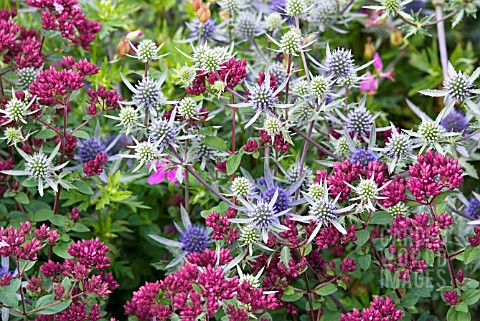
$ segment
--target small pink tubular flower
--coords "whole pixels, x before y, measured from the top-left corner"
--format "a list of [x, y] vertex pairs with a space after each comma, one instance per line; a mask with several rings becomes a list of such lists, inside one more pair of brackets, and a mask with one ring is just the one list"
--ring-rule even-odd
[[370, 92], [376, 92], [376, 91], [378, 87], [378, 79], [375, 78], [371, 72], [367, 72], [365, 75], [365, 78], [361, 81], [360, 85], [360, 89], [361, 91]]
[[[151, 185], [159, 184], [162, 183], [166, 176], [169, 181], [173, 183], [177, 183], [178, 181], [177, 177], [176, 176], [178, 168], [176, 168], [168, 169], [168, 163], [166, 162], [156, 162], [156, 166], [157, 170], [148, 178], [148, 183]], [[182, 173], [182, 177], [185, 177], [185, 173]], [[151, 167], [147, 164], [147, 168]]]

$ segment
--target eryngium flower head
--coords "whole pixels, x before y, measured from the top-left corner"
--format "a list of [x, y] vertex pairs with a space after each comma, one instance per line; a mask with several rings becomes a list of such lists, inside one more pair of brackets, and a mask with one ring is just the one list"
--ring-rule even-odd
[[360, 165], [364, 167], [368, 166], [368, 162], [369, 163], [378, 159], [377, 155], [372, 151], [367, 149], [364, 147], [356, 149], [355, 149], [351, 155], [350, 156], [350, 160], [352, 164], [359, 163], [360, 163]]
[[32, 155], [28, 155], [22, 150], [17, 147], [18, 152], [26, 161], [25, 170], [11, 170], [1, 171], [3, 174], [15, 176], [15, 175], [24, 176], [29, 176], [29, 179], [33, 179], [38, 181], [38, 189], [40, 196], [43, 196], [44, 184], [44, 180], [54, 191], [58, 191], [58, 182], [53, 182], [56, 177], [55, 171], [59, 170], [67, 165], [67, 163], [62, 164], [54, 167], [52, 164], [54, 158], [57, 154], [60, 148], [60, 144], [58, 144], [52, 151], [49, 157], [44, 154], [42, 148], [37, 152]]
[[264, 129], [267, 133], [269, 136], [273, 137], [280, 133], [281, 129], [281, 124], [279, 120], [277, 118], [273, 117], [267, 117], [264, 123]]
[[412, 141], [408, 135], [398, 133], [394, 127], [392, 130], [392, 134], [389, 138], [385, 145], [386, 151], [387, 156], [391, 158], [405, 159], [412, 157]]
[[239, 234], [240, 238], [238, 239], [244, 243], [244, 244], [249, 245], [253, 245], [257, 243], [261, 240], [258, 231], [254, 228], [250, 226], [246, 226], [248, 227], [238, 229], [240, 232]]
[[[189, 28], [191, 33], [191, 37], [196, 39], [200, 38], [199, 37], [201, 33], [201, 38], [202, 42], [205, 42], [210, 40], [214, 37], [217, 27], [215, 23], [216, 22], [213, 18], [208, 20], [204, 23], [202, 23], [196, 18], [191, 24], [187, 23], [187, 25]], [[200, 30], [201, 27], [201, 32]]]
[[301, 80], [297, 82], [296, 83], [294, 86], [293, 91], [297, 96], [304, 97], [308, 96], [310, 88], [308, 81], [304, 80]]
[[316, 76], [311, 79], [310, 88], [310, 90], [314, 97], [318, 99], [322, 99], [325, 98], [328, 93], [329, 89], [329, 80], [322, 76]]
[[370, 131], [374, 121], [374, 117], [369, 111], [364, 108], [366, 107], [362, 107], [354, 109], [347, 114], [347, 129], [354, 132], [354, 138], [357, 138], [359, 136], [363, 137], [367, 137]]
[[315, 24], [319, 26], [320, 31], [325, 31], [328, 26], [334, 22], [338, 15], [338, 3], [334, 0], [327, 0], [322, 2], [317, 3], [316, 8], [312, 13], [310, 20], [313, 24]]
[[469, 126], [469, 122], [467, 118], [465, 116], [462, 111], [457, 110], [453, 109], [451, 112], [440, 121], [440, 125], [444, 127], [448, 132], [462, 132], [466, 130]]
[[142, 141], [144, 142], [139, 142], [135, 148], [135, 154], [142, 165], [152, 163], [157, 159], [159, 152], [158, 154], [158, 149], [149, 141]]
[[232, 194], [238, 197], [245, 197], [251, 193], [253, 193], [252, 192], [254, 188], [253, 184], [247, 178], [243, 177], [236, 177], [233, 181], [231, 185]]
[[354, 60], [351, 51], [343, 48], [339, 48], [329, 53], [326, 60], [326, 69], [327, 73], [335, 78], [343, 78], [349, 76], [355, 72]]
[[458, 99], [462, 101], [471, 96], [474, 86], [471, 82], [469, 78], [466, 74], [462, 72], [450, 71], [448, 77], [444, 81], [444, 88], [447, 92], [447, 95], [454, 100]]
[[265, 82], [260, 85], [255, 85], [249, 95], [249, 100], [250, 98], [252, 104], [252, 108], [257, 111], [260, 110], [264, 112], [271, 112], [273, 109], [275, 103], [278, 99], [274, 93], [274, 90], [270, 86], [270, 85]]
[[422, 139], [427, 143], [434, 143], [440, 140], [441, 136], [441, 134], [446, 131], [445, 130], [442, 126], [438, 124], [434, 121], [423, 121], [420, 125], [418, 129], [418, 132]]
[[217, 1], [217, 4], [224, 10], [230, 13], [235, 11], [241, 7], [243, 1], [241, 0], [223, 0], [221, 1]]
[[149, 39], [145, 39], [140, 42], [136, 48], [137, 56], [140, 61], [144, 63], [150, 62], [154, 60], [159, 58], [157, 55], [158, 52], [161, 47], [162, 46], [158, 47], [157, 46], [154, 41], [153, 41]]
[[165, 103], [165, 98], [161, 90], [161, 83], [150, 79], [145, 76], [136, 86], [136, 91], [134, 94], [133, 100], [136, 106], [150, 109], [158, 104]]
[[358, 185], [357, 186], [356, 191], [360, 199], [366, 201], [373, 201], [378, 194], [379, 193], [379, 189], [377, 185], [373, 179], [361, 179]]
[[277, 216], [275, 216], [276, 212], [274, 204], [270, 205], [269, 203], [262, 200], [257, 203], [258, 204], [253, 205], [252, 209], [248, 212], [248, 216], [252, 219], [252, 225], [253, 225], [262, 230], [265, 230], [276, 222], [278, 221]]
[[277, 86], [283, 83], [285, 80], [287, 76], [287, 71], [283, 63], [279, 62], [274, 62], [269, 66], [269, 70], [270, 74], [276, 78], [277, 78]]
[[5, 130], [3, 139], [5, 139], [9, 145], [13, 145], [19, 142], [24, 140], [24, 139], [22, 135], [21, 128], [11, 127], [7, 127]]
[[277, 198], [274, 207], [276, 212], [278, 213], [289, 209], [290, 205], [289, 195], [287, 193], [283, 187], [279, 185], [275, 184], [275, 185], [269, 187], [263, 192], [262, 197], [263, 201], [266, 202], [270, 202], [276, 193], [277, 193]]
[[271, 13], [266, 19], [266, 29], [271, 32], [275, 30], [275, 29], [279, 29], [282, 25], [283, 21], [281, 16], [279, 13], [275, 12], [273, 13]]
[[286, 176], [286, 180], [289, 185], [291, 185], [298, 181], [302, 175], [305, 175], [305, 177], [302, 184], [300, 188], [301, 190], [305, 190], [308, 188], [313, 171], [306, 165], [303, 166], [301, 176], [300, 174], [300, 164], [298, 163], [293, 163], [295, 164], [291, 165], [287, 171]]
[[126, 129], [134, 127], [137, 125], [137, 121], [140, 117], [138, 111], [134, 108], [130, 106], [125, 106], [120, 109], [119, 115], [119, 119], [121, 126], [122, 124]]
[[178, 107], [178, 111], [180, 115], [186, 118], [192, 118], [196, 116], [197, 116], [197, 104], [194, 98], [190, 97], [186, 97], [180, 101]]
[[186, 66], [182, 67], [178, 70], [176, 70], [177, 74], [178, 80], [176, 84], [180, 84], [184, 87], [190, 87], [195, 79], [196, 75], [196, 73], [195, 69], [190, 68]]
[[51, 161], [43, 152], [38, 152], [33, 154], [26, 164], [26, 171], [28, 171], [31, 179], [40, 180], [48, 178], [53, 176], [53, 167]]
[[314, 182], [314, 183], [311, 184], [308, 189], [308, 193], [307, 193], [310, 198], [314, 200], [320, 199], [324, 197], [324, 189], [323, 184]]
[[346, 138], [345, 137], [341, 137], [336, 141], [335, 148], [335, 152], [341, 155], [342, 156], [347, 156], [350, 154], [351, 150]]
[[312, 203], [310, 203], [309, 210], [309, 214], [315, 217], [315, 221], [318, 223], [325, 224], [337, 220], [339, 216], [335, 213], [336, 208], [335, 204], [322, 198], [321, 199], [317, 199]]
[[218, 51], [213, 48], [210, 48], [204, 52], [203, 55], [202, 59], [203, 59], [200, 64], [201, 68], [202, 69], [208, 72], [212, 72], [217, 70], [220, 68], [220, 64], [224, 61], [222, 61], [221, 52]]
[[401, 0], [383, 0], [383, 4], [387, 12], [388, 12], [393, 15], [395, 15], [400, 11], [401, 7], [402, 7]]
[[34, 82], [36, 78], [39, 73], [39, 69], [37, 69], [33, 67], [25, 67], [27, 68], [22, 68], [17, 70], [16, 73], [18, 81], [18, 83], [22, 90], [24, 90], [28, 89], [30, 85]]
[[178, 128], [170, 121], [161, 118], [156, 119], [151, 123], [149, 131], [149, 137], [154, 144], [158, 146], [160, 152], [169, 144], [174, 143], [178, 133]]
[[258, 22], [258, 18], [253, 14], [249, 12], [241, 13], [236, 20], [235, 30], [242, 39], [250, 39], [256, 36], [260, 32], [260, 28]]
[[470, 216], [476, 219], [479, 219], [480, 217], [480, 202], [476, 197], [472, 197], [469, 202], [465, 210], [465, 213]]
[[84, 163], [89, 162], [87, 161], [95, 160], [97, 154], [99, 153], [103, 153], [105, 152], [105, 148], [101, 143], [94, 139], [88, 139], [90, 140], [85, 140], [80, 143], [82, 144], [79, 144], [78, 151], [77, 155], [81, 162]]
[[193, 225], [184, 229], [181, 233], [179, 240], [182, 244], [183, 250], [189, 253], [203, 253], [209, 245], [211, 241], [209, 234], [205, 227], [197, 226], [198, 225]]
[[300, 30], [296, 28], [292, 28], [292, 29], [283, 35], [280, 42], [280, 47], [283, 52], [290, 55], [297, 53], [300, 49], [301, 45], [301, 34]]
[[29, 103], [25, 101], [27, 98], [27, 94], [25, 100], [19, 100], [15, 95], [15, 91], [12, 91], [12, 97], [7, 103], [4, 109], [0, 109], [0, 113], [4, 114], [4, 116], [9, 120], [2, 125], [12, 122], [21, 122], [25, 124], [27, 123], [25, 119], [27, 115], [28, 116], [36, 111], [28, 111], [29, 107], [34, 103], [35, 99], [31, 99]]
[[398, 203], [388, 208], [387, 211], [393, 216], [395, 216], [400, 215], [405, 216], [409, 214], [409, 209], [405, 203], [401, 202]]
[[305, 12], [307, 8], [307, 6], [305, 0], [287, 0], [285, 10], [286, 15], [291, 16], [299, 16]]

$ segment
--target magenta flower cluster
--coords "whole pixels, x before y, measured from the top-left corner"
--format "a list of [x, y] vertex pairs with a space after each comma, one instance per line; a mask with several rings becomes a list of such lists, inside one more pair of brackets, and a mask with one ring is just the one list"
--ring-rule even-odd
[[[215, 252], [208, 249], [203, 253], [193, 253], [187, 256], [187, 263], [178, 271], [169, 275], [163, 280], [152, 283], [148, 282], [133, 294], [133, 299], [125, 304], [125, 311], [127, 315], [133, 315], [146, 320], [168, 320], [174, 311], [184, 320], [195, 320], [199, 316], [205, 314], [206, 317], [212, 317], [220, 308], [222, 304], [226, 304], [230, 320], [244, 320], [244, 316], [250, 313], [259, 314], [278, 307], [278, 303], [273, 294], [265, 295], [262, 289], [254, 288], [248, 281], [240, 282], [236, 276], [229, 278], [221, 266], [233, 260], [228, 249], [220, 249], [220, 258]], [[234, 298], [238, 303], [238, 307], [228, 301]]]
[[77, 0], [27, 0], [28, 5], [38, 8], [42, 10], [42, 19], [43, 23], [42, 28], [48, 30], [58, 30], [63, 37], [82, 47], [86, 50], [90, 50], [90, 43], [95, 39], [95, 35], [101, 31], [101, 24], [94, 20], [88, 20], [83, 12]]
[[370, 307], [360, 311], [355, 309], [350, 313], [344, 314], [340, 317], [340, 321], [369, 321], [373, 320], [378, 321], [396, 321], [402, 319], [403, 311], [395, 308], [394, 301], [388, 296], [384, 297], [386, 298], [376, 297], [371, 303]]

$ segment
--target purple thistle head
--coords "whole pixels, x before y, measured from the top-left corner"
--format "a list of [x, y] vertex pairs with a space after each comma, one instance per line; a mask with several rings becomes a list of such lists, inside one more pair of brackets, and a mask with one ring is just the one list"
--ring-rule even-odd
[[[215, 33], [217, 28], [217, 25], [215, 24], [216, 20], [214, 19], [210, 19], [206, 21], [206, 22], [202, 24], [196, 17], [191, 23], [186, 23], [186, 24], [190, 31], [190, 34], [191, 38], [198, 40], [198, 39], [201, 33], [201, 42], [204, 43], [209, 41], [213, 39], [214, 40]], [[200, 25], [202, 29], [200, 33]]]
[[472, 197], [469, 202], [465, 210], [466, 214], [477, 219], [480, 218], [480, 202], [476, 197]]
[[84, 163], [89, 162], [87, 161], [95, 160], [97, 154], [99, 153], [103, 153], [105, 152], [105, 148], [102, 143], [94, 139], [88, 139], [90, 140], [85, 140], [80, 143], [82, 144], [79, 144], [77, 155], [81, 162]]
[[362, 148], [355, 149], [351, 155], [350, 156], [350, 160], [352, 164], [359, 163], [364, 167], [368, 166], [368, 163], [374, 161], [378, 159], [377, 155], [372, 151], [365, 148], [366, 147], [360, 147]]
[[274, 186], [267, 187], [262, 196], [262, 200], [267, 203], [271, 201], [274, 196], [275, 193], [278, 189], [278, 194], [277, 199], [275, 203], [274, 208], [277, 213], [287, 210], [290, 206], [289, 196], [283, 187], [279, 185], [272, 185]]
[[440, 125], [442, 125], [447, 131], [452, 132], [460, 132], [464, 131], [468, 128], [469, 124], [469, 122], [466, 118], [462, 111], [453, 110], [446, 116], [440, 121]]
[[351, 111], [347, 114], [347, 126], [348, 130], [354, 132], [355, 138], [359, 136], [363, 136], [367, 137], [370, 131], [374, 121], [374, 116], [364, 107], [362, 108], [358, 108]]
[[203, 227], [196, 225], [192, 225], [191, 227], [187, 228], [182, 232], [179, 240], [182, 244], [182, 248], [189, 253], [203, 253], [209, 245], [211, 241], [209, 234], [205, 227]]

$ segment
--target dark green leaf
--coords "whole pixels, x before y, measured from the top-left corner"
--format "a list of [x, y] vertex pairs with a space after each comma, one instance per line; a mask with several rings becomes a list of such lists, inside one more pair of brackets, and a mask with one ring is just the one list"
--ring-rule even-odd
[[75, 131], [72, 135], [77, 137], [79, 138], [86, 139], [90, 139], [90, 137], [87, 132], [80, 130]]
[[50, 220], [53, 216], [53, 211], [49, 209], [43, 209], [38, 211], [33, 214], [29, 215], [29, 218], [31, 221], [38, 222]]
[[60, 243], [55, 244], [53, 248], [53, 252], [58, 256], [65, 259], [70, 259], [74, 258], [67, 252], [67, 249], [70, 245], [70, 243], [62, 242], [58, 242]]
[[337, 289], [336, 285], [330, 283], [323, 286], [316, 290], [315, 289], [315, 293], [322, 296], [326, 296], [336, 292], [337, 290]]
[[91, 230], [88, 227], [81, 223], [75, 223], [71, 229], [72, 230], [76, 232], [88, 232]]
[[76, 187], [77, 187], [77, 191], [83, 194], [92, 195], [93, 193], [93, 191], [89, 185], [85, 181], [81, 180], [78, 180], [72, 184]]
[[16, 194], [14, 198], [18, 203], [23, 204], [28, 204], [30, 202], [27, 196], [24, 192], [20, 192]]
[[356, 232], [357, 240], [354, 242], [358, 245], [361, 246], [365, 244], [369, 239], [370, 237], [370, 233], [368, 230], [364, 229]]
[[361, 269], [366, 270], [370, 267], [371, 261], [371, 256], [370, 254], [366, 254], [366, 255], [361, 256], [357, 259], [358, 265]]
[[471, 316], [470, 313], [461, 312], [456, 310], [454, 306], [453, 306], [448, 310], [447, 317], [447, 321], [469, 321], [471, 320]]
[[39, 131], [35, 136], [35, 138], [44, 139], [46, 139], [51, 138], [57, 135], [57, 134], [54, 130], [50, 129], [46, 129]]
[[370, 224], [385, 225], [386, 225], [392, 222], [393, 220], [393, 216], [389, 213], [385, 212], [381, 211], [383, 212], [374, 212], [372, 213], [368, 223]]
[[409, 308], [415, 305], [419, 299], [419, 296], [411, 293], [404, 294], [401, 300], [401, 304], [400, 305], [405, 308]]
[[228, 148], [224, 140], [216, 136], [207, 136], [201, 140], [202, 141], [200, 142], [206, 146], [218, 151], [227, 151]]
[[464, 257], [464, 263], [467, 264], [471, 263], [471, 262], [475, 261], [480, 258], [480, 247], [475, 247], [469, 246], [465, 248]]
[[228, 157], [226, 165], [227, 173], [229, 175], [231, 175], [236, 172], [241, 162], [242, 154], [240, 153], [236, 154], [233, 154]]

